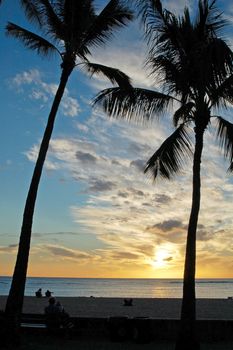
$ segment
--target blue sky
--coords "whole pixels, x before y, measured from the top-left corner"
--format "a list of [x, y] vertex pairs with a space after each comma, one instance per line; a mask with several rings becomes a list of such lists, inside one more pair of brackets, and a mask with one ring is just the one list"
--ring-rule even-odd
[[[34, 219], [29, 271], [29, 275], [38, 276], [111, 277], [182, 277], [187, 222], [189, 217], [191, 198], [191, 162], [187, 162], [182, 175], [170, 182], [159, 181], [155, 184], [143, 174], [143, 165], [173, 129], [168, 118], [150, 125], [140, 125], [110, 120], [101, 111], [91, 108], [90, 102], [99, 91], [110, 85], [101, 77], [88, 78], [83, 71], [73, 71], [58, 113], [55, 127], [39, 190]], [[60, 61], [58, 56], [48, 60], [25, 48], [15, 40], [5, 36], [4, 29], [7, 19], [26, 28], [31, 28], [18, 5], [18, 0], [4, 2], [0, 9], [1, 65], [0, 91], [1, 97], [1, 124], [0, 183], [1, 199], [0, 256], [3, 275], [10, 275], [13, 269], [18, 242], [24, 204], [37, 152], [60, 74]], [[233, 230], [232, 207], [233, 185], [232, 176], [225, 173], [228, 165], [224, 160], [215, 141], [214, 133], [206, 132], [202, 174], [202, 197], [198, 239], [198, 277], [232, 276]], [[143, 67], [146, 51], [139, 25], [135, 22], [119, 31], [111, 42], [103, 48], [94, 50], [92, 61], [119, 68], [131, 77], [135, 86], [152, 88], [152, 81]], [[232, 44], [233, 6], [230, 2], [218, 1], [219, 6], [225, 13], [229, 21], [227, 32], [228, 43]], [[192, 10], [198, 1], [164, 1], [164, 6], [179, 13], [186, 3]], [[224, 116], [232, 122], [232, 108]], [[100, 9], [104, 2], [97, 2]]]

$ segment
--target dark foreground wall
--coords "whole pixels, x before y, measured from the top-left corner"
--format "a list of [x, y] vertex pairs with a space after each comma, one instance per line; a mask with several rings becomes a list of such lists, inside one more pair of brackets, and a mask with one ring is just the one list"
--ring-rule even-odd
[[[101, 318], [76, 317], [72, 317], [71, 320], [75, 326], [71, 333], [86, 336], [102, 336], [110, 338], [114, 341], [122, 341], [126, 339], [132, 339], [137, 342], [146, 342], [152, 340], [172, 340], [176, 338], [179, 328], [179, 320], [175, 319], [153, 319], [145, 317], [140, 317], [130, 318], [122, 316], [117, 317]], [[201, 341], [207, 341], [233, 340], [233, 320], [197, 320], [197, 332]], [[44, 316], [40, 314], [23, 314], [22, 319], [23, 331], [28, 332], [33, 332], [46, 331]]]
[[[95, 333], [101, 333], [115, 337], [114, 334], [121, 333], [124, 335], [124, 328], [126, 333], [126, 336], [134, 338], [136, 337], [149, 338], [161, 340], [171, 340], [176, 339], [180, 324], [179, 320], [171, 319], [152, 319], [144, 318], [124, 319], [115, 317], [117, 318], [101, 319], [83, 319], [78, 320], [78, 328], [84, 332], [91, 333], [92, 331]], [[233, 340], [233, 321], [225, 320], [197, 320], [197, 332], [200, 340], [205, 341]]]

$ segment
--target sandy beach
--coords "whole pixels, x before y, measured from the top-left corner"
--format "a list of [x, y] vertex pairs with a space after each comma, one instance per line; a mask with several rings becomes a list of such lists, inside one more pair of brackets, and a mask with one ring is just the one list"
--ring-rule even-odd
[[[124, 300], [121, 298], [86, 297], [85, 297], [57, 297], [64, 307], [71, 316], [82, 317], [90, 317], [104, 318], [112, 316], [145, 317], [149, 317], [155, 319], [179, 319], [180, 315], [181, 299], [139, 298], [135, 298], [133, 301], [133, 306], [124, 306]], [[233, 320], [233, 300], [227, 299], [197, 299], [197, 319]], [[45, 307], [48, 303], [48, 299], [44, 297], [40, 298], [26, 296], [24, 302], [23, 313], [43, 313]], [[4, 309], [7, 296], [0, 296], [0, 309]]]

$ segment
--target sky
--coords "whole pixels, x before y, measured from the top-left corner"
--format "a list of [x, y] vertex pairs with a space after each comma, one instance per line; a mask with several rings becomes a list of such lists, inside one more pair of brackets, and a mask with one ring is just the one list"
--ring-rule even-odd
[[[182, 278], [186, 237], [191, 203], [192, 161], [188, 160], [180, 175], [169, 181], [154, 181], [143, 173], [146, 162], [160, 145], [173, 130], [169, 114], [148, 124], [132, 123], [110, 119], [99, 108], [92, 108], [91, 103], [98, 92], [111, 85], [102, 77], [95, 76], [91, 80], [84, 72], [76, 69], [70, 78], [58, 114], [39, 188], [34, 217], [28, 276], [94, 277], [131, 278]], [[1, 70], [0, 75], [1, 118], [0, 139], [0, 211], [1, 215], [0, 236], [0, 275], [12, 275], [16, 257], [24, 205], [39, 146], [43, 133], [52, 101], [59, 81], [61, 71], [59, 57], [43, 58], [25, 48], [17, 40], [6, 37], [4, 28], [8, 20], [27, 28], [34, 28], [26, 20], [16, 0], [4, 1], [0, 9]], [[224, 158], [216, 140], [214, 127], [206, 132], [202, 164], [202, 194], [197, 239], [197, 278], [233, 278], [233, 217], [232, 213], [233, 193], [233, 175], [227, 173], [228, 163]], [[146, 48], [142, 29], [137, 20], [128, 26], [119, 30], [108, 44], [92, 52], [92, 61], [119, 68], [130, 76], [134, 86], [154, 89], [156, 85], [145, 69]], [[233, 42], [233, 6], [230, 1], [220, 1], [216, 2], [230, 23], [224, 33], [230, 46]], [[197, 0], [163, 1], [165, 7], [179, 14], [187, 4], [193, 15]], [[233, 112], [231, 108], [220, 114], [233, 123]], [[106, 1], [95, 1], [100, 9]]]

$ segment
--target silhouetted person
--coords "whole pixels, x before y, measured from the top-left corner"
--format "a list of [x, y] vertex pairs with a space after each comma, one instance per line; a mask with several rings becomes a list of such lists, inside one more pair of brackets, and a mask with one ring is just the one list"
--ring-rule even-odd
[[49, 304], [46, 308], [45, 306], [46, 323], [49, 330], [53, 331], [58, 330], [62, 325], [63, 327], [64, 328], [73, 328], [73, 324], [70, 320], [70, 316], [69, 315], [64, 309], [60, 302], [56, 302], [56, 300], [54, 297], [50, 297], [49, 302]]
[[64, 313], [65, 312], [64, 308], [60, 302], [58, 300], [56, 303], [56, 306], [59, 311], [59, 312], [63, 312]]
[[36, 297], [40, 298], [41, 296], [42, 298], [42, 290], [40, 287], [35, 293]]
[[56, 303], [56, 299], [54, 297], [50, 297], [48, 301], [49, 303], [49, 305], [45, 307], [45, 314], [58, 313], [59, 313], [59, 308], [57, 308]]
[[124, 299], [124, 306], [132, 306], [133, 304], [133, 299], [132, 298], [128, 299], [126, 299], [128, 298]]
[[59, 310], [56, 305], [56, 300], [54, 297], [50, 297], [49, 300], [49, 305], [45, 307], [44, 312], [45, 310], [46, 320], [46, 325], [49, 331], [53, 333], [57, 332], [60, 329], [62, 321], [60, 316], [61, 314]]
[[51, 297], [52, 292], [48, 290], [45, 292], [45, 296], [47, 297]]

